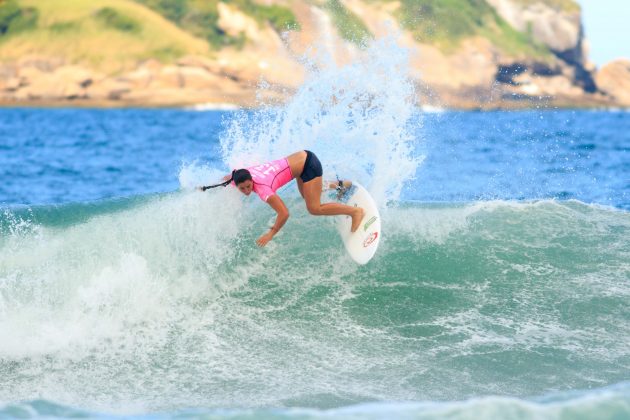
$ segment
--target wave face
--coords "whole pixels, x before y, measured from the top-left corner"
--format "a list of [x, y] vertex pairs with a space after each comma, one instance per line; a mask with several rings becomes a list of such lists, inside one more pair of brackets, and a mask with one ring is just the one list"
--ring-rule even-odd
[[235, 407], [292, 406], [326, 408], [372, 401], [460, 400], [479, 395], [532, 396], [552, 391], [599, 387], [627, 380], [630, 342], [628, 212], [576, 202], [479, 202], [467, 204], [407, 204], [388, 209], [383, 213], [384, 240], [376, 257], [368, 266], [355, 266], [344, 253], [331, 220], [307, 215], [299, 198], [287, 199], [293, 220], [266, 249], [259, 251], [253, 242], [271, 216], [256, 206], [244, 206], [235, 190], [223, 192], [221, 202], [208, 195], [183, 192], [108, 203], [46, 207], [3, 213], [0, 249], [0, 375], [4, 378], [0, 401], [26, 401], [42, 398], [71, 406], [116, 412], [161, 411], [192, 407]]

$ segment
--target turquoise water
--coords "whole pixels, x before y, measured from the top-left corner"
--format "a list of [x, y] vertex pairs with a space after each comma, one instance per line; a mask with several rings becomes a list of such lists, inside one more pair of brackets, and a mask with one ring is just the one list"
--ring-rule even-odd
[[[467, 419], [486, 409], [489, 416], [513, 410], [517, 419], [571, 412], [628, 414], [629, 322], [629, 215], [623, 211], [574, 201], [480, 202], [461, 204], [408, 203], [383, 212], [387, 234], [375, 259], [366, 266], [356, 266], [344, 255], [333, 224], [306, 214], [297, 198], [287, 199], [293, 217], [282, 233], [264, 252], [255, 248], [254, 239], [271, 216], [229, 194], [230, 205], [243, 206], [235, 218], [232, 208], [210, 196], [186, 192], [147, 197], [131, 203], [104, 202], [91, 207], [71, 205], [14, 211], [3, 231], [0, 260], [2, 308], [0, 323], [3, 416], [23, 414], [71, 416], [76, 410], [100, 413], [235, 417], [306, 418], [333, 415], [384, 418], [389, 409], [411, 418], [430, 418], [449, 411]], [[284, 407], [312, 408], [333, 411], [292, 410]], [[240, 227], [246, 219], [252, 228]]]
[[[0, 327], [0, 418], [288, 418], [621, 419], [630, 417], [630, 164], [629, 112], [545, 111], [425, 114], [413, 107], [413, 87], [405, 76], [404, 51], [380, 46], [361, 64], [315, 73], [289, 104], [239, 112], [197, 112], [185, 110], [51, 110], [7, 109], [0, 111]], [[264, 250], [253, 242], [273, 222], [273, 213], [261, 202], [229, 188], [198, 194], [191, 187], [216, 180], [230, 168], [274, 157], [305, 147], [320, 155], [327, 175], [361, 179], [381, 205], [383, 240], [373, 261], [358, 267], [346, 256], [331, 219], [310, 216], [293, 185], [279, 192], [291, 212], [289, 222]]]

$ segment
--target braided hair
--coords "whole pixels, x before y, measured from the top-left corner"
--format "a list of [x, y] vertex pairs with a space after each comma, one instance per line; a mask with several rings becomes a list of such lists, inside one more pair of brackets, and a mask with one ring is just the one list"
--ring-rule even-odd
[[232, 171], [230, 179], [218, 184], [200, 187], [201, 191], [205, 191], [208, 189], [220, 187], [225, 187], [233, 181], [237, 185], [248, 180], [252, 180], [251, 173], [246, 169], [239, 169]]

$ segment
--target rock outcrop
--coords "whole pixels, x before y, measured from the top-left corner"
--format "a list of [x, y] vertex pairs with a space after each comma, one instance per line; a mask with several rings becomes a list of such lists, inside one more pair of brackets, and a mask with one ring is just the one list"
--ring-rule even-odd
[[630, 107], [630, 59], [619, 59], [605, 65], [598, 71], [595, 78], [598, 88], [611, 97], [621, 106]]
[[592, 75], [594, 68], [593, 64], [588, 61], [588, 53], [584, 36], [580, 8], [575, 4], [564, 8], [540, 1], [531, 1], [525, 2], [518, 0], [487, 0], [496, 10], [498, 14], [517, 30], [531, 36], [533, 40], [546, 46], [561, 60], [572, 68], [574, 81], [585, 91], [591, 93], [597, 91]]
[[540, 1], [534, 2], [525, 2], [517, 0], [485, 0], [495, 8], [498, 14], [509, 23], [512, 27], [521, 32], [530, 34], [535, 40], [547, 46], [553, 51], [559, 53], [574, 52], [582, 60], [582, 46], [583, 36], [580, 11], [577, 7], [565, 10]]
[[135, 70], [115, 76], [106, 76], [83, 66], [59, 64], [60, 60], [41, 57], [37, 58], [37, 63], [46, 65], [33, 66], [5, 65], [0, 68], [0, 97], [5, 104], [25, 103], [38, 104], [61, 104], [69, 102], [108, 106], [125, 105], [168, 106], [208, 102], [225, 103], [235, 103], [250, 106], [255, 104], [254, 91], [228, 75], [222, 73], [220, 64], [205, 57], [183, 57], [174, 65], [164, 65], [155, 60], [148, 60], [139, 64]]

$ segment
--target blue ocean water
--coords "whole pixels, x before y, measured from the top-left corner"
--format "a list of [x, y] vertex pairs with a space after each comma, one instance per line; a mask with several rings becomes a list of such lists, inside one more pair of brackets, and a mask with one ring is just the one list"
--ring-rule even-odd
[[[461, 202], [476, 200], [573, 199], [625, 209], [630, 209], [630, 112], [561, 110], [557, 111], [472, 112], [448, 112], [417, 115], [418, 127], [415, 133], [417, 152], [429, 156], [418, 169], [414, 180], [405, 184], [401, 199], [418, 201]], [[0, 169], [3, 182], [0, 186], [0, 203], [7, 205], [44, 205], [101, 200], [177, 190], [180, 186], [178, 175], [183, 165], [196, 161], [210, 162], [228, 170], [221, 160], [220, 136], [225, 121], [230, 119], [232, 112], [213, 111], [201, 112], [177, 110], [4, 109], [0, 115]]]
[[[300, 419], [320, 418], [500, 419], [624, 419], [630, 416], [630, 113], [605, 111], [423, 112], [415, 107], [417, 93], [405, 75], [406, 53], [390, 46], [376, 45], [363, 63], [316, 72], [286, 105], [232, 112], [181, 110], [1, 109], [0, 118], [0, 418], [241, 418]], [[198, 193], [193, 186], [217, 181], [230, 168], [278, 157], [306, 147], [321, 157], [326, 177], [338, 176], [361, 180], [381, 205], [383, 238], [374, 260], [359, 267], [346, 256], [331, 218], [309, 216], [294, 184], [279, 192], [292, 214], [287, 224], [268, 246], [259, 250], [254, 241], [273, 221], [273, 211], [253, 197], [243, 198], [233, 187]]]

